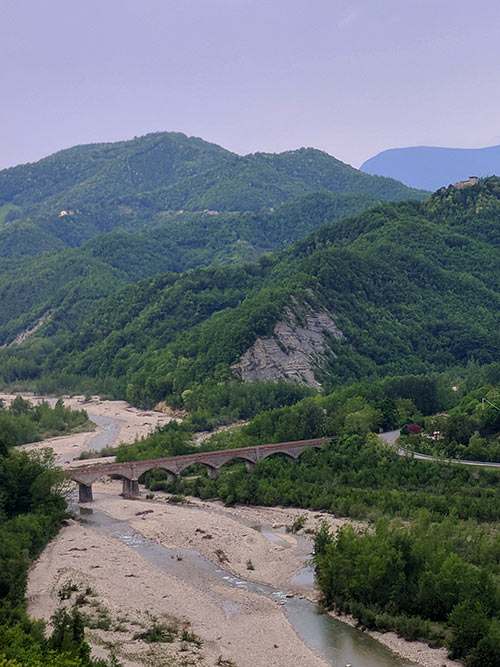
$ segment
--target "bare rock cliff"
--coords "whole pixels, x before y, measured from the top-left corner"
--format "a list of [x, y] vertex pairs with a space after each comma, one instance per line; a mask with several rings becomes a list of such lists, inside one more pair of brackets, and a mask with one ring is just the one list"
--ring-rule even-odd
[[314, 312], [310, 309], [306, 311], [302, 305], [299, 318], [289, 307], [285, 309], [283, 319], [276, 324], [272, 337], [258, 338], [252, 346], [232, 368], [234, 373], [244, 381], [261, 380], [265, 381], [283, 379], [305, 383], [318, 389], [320, 385], [314, 376], [314, 367], [320, 363], [327, 346], [325, 333], [329, 332], [339, 339], [344, 336], [328, 312]]

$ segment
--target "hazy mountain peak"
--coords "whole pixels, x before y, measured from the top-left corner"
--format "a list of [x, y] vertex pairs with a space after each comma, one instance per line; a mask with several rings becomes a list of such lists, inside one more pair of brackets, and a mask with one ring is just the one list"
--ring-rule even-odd
[[381, 152], [363, 163], [359, 170], [372, 175], [378, 175], [394, 178], [404, 183], [410, 187], [432, 190], [467, 179], [471, 176], [485, 177], [495, 174], [500, 174], [500, 145], [476, 149], [423, 146], [389, 149]]

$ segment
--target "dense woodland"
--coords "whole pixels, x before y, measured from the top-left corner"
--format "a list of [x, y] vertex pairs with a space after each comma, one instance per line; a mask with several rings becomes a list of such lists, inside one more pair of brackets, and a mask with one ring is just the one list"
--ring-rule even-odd
[[194, 267], [254, 260], [263, 253], [281, 248], [326, 222], [352, 215], [380, 202], [425, 197], [426, 193], [413, 190], [392, 179], [369, 176], [320, 151], [306, 148], [277, 155], [258, 154], [241, 157], [213, 144], [178, 133], [156, 133], [130, 141], [74, 147], [34, 163], [0, 171], [0, 342], [11, 342], [17, 334], [37, 323], [42, 316], [56, 310], [54, 329], [72, 330], [95, 303], [125, 284], [166, 271], [183, 271]]
[[[252, 419], [247, 425], [214, 434], [202, 444], [201, 449], [209, 451], [321, 437], [336, 436], [355, 433], [363, 436], [371, 432], [403, 427], [423, 418], [423, 414], [432, 414], [457, 401], [456, 393], [449, 389], [448, 375], [404, 376], [389, 378], [381, 381], [358, 383], [344, 387], [328, 394], [321, 394], [310, 389], [304, 391], [303, 386], [284, 382], [272, 383], [234, 383], [227, 388], [227, 395], [214, 394], [213, 404], [207, 405], [205, 415], [218, 415], [222, 405], [217, 399], [223, 399], [226, 404], [231, 399], [238, 408], [238, 418]], [[148, 459], [191, 452], [190, 441], [195, 431], [212, 426], [209, 419], [203, 420], [201, 409], [193, 409], [180, 424], [171, 422], [149, 437], [131, 445], [120, 445], [117, 451], [118, 461]], [[178, 450], [181, 442], [184, 450]], [[226, 384], [220, 387], [226, 391]]]
[[55, 537], [67, 512], [65, 483], [61, 472], [55, 468], [50, 452], [19, 452], [5, 439], [5, 434], [15, 435], [18, 442], [26, 438], [29, 428], [38, 429], [38, 434], [53, 429], [57, 430], [81, 424], [86, 417], [82, 412], [71, 413], [59, 402], [53, 410], [45, 402], [36, 407], [18, 397], [8, 409], [0, 412], [0, 558], [0, 665], [7, 667], [107, 667], [106, 661], [90, 659], [90, 646], [85, 642], [83, 619], [76, 609], [69, 613], [61, 608], [53, 618], [53, 631], [49, 637], [45, 637], [45, 623], [31, 619], [27, 616], [25, 594], [29, 566], [50, 540]]
[[483, 364], [498, 360], [499, 340], [498, 316], [499, 306], [500, 180], [491, 177], [468, 189], [438, 191], [429, 201], [387, 204], [350, 219], [323, 225], [319, 230], [278, 253], [262, 257], [255, 263], [197, 269], [180, 274], [167, 273], [123, 288], [101, 302], [72, 333], [64, 335], [58, 325], [58, 314], [22, 345], [0, 350], [1, 369], [6, 382], [30, 382], [43, 392], [51, 388], [87, 390], [92, 388], [149, 407], [163, 399], [176, 408], [188, 407], [190, 395], [202, 396], [235, 379], [231, 367], [258, 337], [270, 336], [287, 306], [300, 322], [311, 312], [329, 312], [344, 337], [328, 336], [325, 354], [316, 362], [315, 375], [326, 391], [358, 379], [434, 371], [475, 360]]
[[65, 334], [75, 329], [102, 300], [130, 283], [169, 271], [177, 273], [198, 267], [231, 264], [257, 260], [262, 254], [282, 248], [327, 222], [360, 212], [379, 202], [376, 198], [363, 195], [339, 194], [326, 192], [302, 196], [284, 204], [272, 211], [221, 213], [175, 213], [160, 215], [149, 226], [139, 226], [138, 230], [116, 230], [94, 237], [78, 247], [65, 247], [22, 257], [0, 259], [0, 341], [12, 342], [18, 334], [34, 325], [45, 316], [48, 320], [42, 332], [47, 336]]
[[[293, 198], [319, 191], [367, 196], [383, 201], [424, 198], [427, 193], [409, 188], [392, 179], [367, 175], [321, 151], [304, 148], [279, 154], [258, 153], [242, 157], [208, 142], [181, 134], [164, 132], [115, 143], [77, 146], [57, 153], [37, 162], [0, 171], [0, 256], [8, 257], [60, 247], [64, 245], [75, 246], [97, 235], [118, 229], [136, 230], [150, 224], [156, 214], [180, 211], [258, 211], [275, 207]], [[30, 247], [28, 239], [39, 242]], [[59, 216], [65, 210], [69, 215]]]
[[495, 667], [500, 661], [500, 588], [499, 584], [500, 540], [498, 534], [471, 522], [463, 523], [452, 514], [440, 522], [433, 521], [429, 513], [422, 511], [417, 521], [408, 526], [399, 521], [380, 520], [373, 529], [357, 532], [350, 526], [343, 526], [334, 537], [325, 528], [316, 535], [315, 558], [319, 583], [324, 596], [324, 604], [337, 610], [354, 614], [363, 626], [384, 631], [391, 629], [410, 640], [423, 637], [437, 644], [444, 641], [448, 644], [451, 657], [463, 659], [468, 667]]

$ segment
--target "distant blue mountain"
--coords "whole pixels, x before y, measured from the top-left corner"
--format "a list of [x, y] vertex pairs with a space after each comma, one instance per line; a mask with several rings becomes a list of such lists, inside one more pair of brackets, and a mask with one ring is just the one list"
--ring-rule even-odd
[[500, 146], [495, 146], [477, 149], [449, 148], [418, 146], [420, 147], [399, 148], [386, 150], [369, 159], [360, 167], [361, 171], [373, 175], [379, 175], [396, 179], [411, 187], [434, 191], [441, 187], [466, 179], [471, 175], [482, 177], [492, 175], [500, 175]]

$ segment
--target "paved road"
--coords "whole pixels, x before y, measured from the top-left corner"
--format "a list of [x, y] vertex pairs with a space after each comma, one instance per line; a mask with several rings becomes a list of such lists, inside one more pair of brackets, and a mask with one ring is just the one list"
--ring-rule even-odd
[[[442, 458], [424, 454], [417, 452], [413, 452], [397, 446], [397, 454], [401, 456], [408, 456], [420, 460], [430, 461], [444, 463], [449, 463], [461, 465], [481, 467], [492, 468], [500, 468], [500, 462], [476, 461]], [[384, 442], [392, 446], [396, 446], [396, 442], [400, 434], [400, 429], [379, 434], [379, 438]]]

